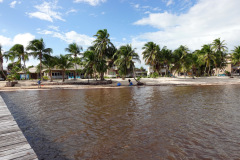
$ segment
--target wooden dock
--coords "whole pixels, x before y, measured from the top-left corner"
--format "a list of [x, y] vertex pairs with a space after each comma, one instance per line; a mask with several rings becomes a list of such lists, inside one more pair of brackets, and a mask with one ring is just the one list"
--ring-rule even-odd
[[14, 159], [19, 160], [38, 160], [37, 156], [34, 151], [29, 144], [17, 124], [10, 112], [4, 101], [0, 95], [0, 160], [10, 160]]

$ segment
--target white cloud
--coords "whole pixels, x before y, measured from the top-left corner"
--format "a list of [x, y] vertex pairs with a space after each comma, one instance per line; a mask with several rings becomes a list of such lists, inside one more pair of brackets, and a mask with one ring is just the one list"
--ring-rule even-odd
[[56, 31], [59, 31], [59, 26], [55, 26], [52, 25], [50, 26], [47, 27]]
[[0, 43], [4, 48], [4, 46], [8, 46], [12, 45], [12, 43], [11, 38], [0, 35]]
[[230, 50], [234, 47], [232, 46], [240, 45], [239, 39], [240, 35], [240, 11], [238, 6], [240, 6], [240, 0], [232, 0], [230, 4], [228, 0], [199, 0], [197, 4], [190, 8], [188, 12], [180, 15], [172, 14], [167, 12], [161, 13], [153, 13], [148, 15], [148, 17], [142, 19], [134, 23], [136, 25], [149, 25], [160, 30], [156, 32], [148, 32], [135, 37], [134, 42], [142, 42], [153, 41], [161, 45], [161, 46], [165, 45], [171, 49], [175, 49], [181, 45], [186, 45], [192, 50], [198, 49], [204, 44], [211, 43], [214, 39], [219, 38], [226, 41]]
[[29, 43], [29, 41], [33, 40], [34, 38], [35, 40], [35, 36], [29, 33], [25, 33], [23, 34], [18, 34], [14, 37], [13, 42], [13, 44], [20, 44], [24, 45], [25, 48]]
[[50, 15], [46, 14], [47, 13], [38, 12], [34, 12], [32, 13], [26, 13], [28, 14], [30, 18], [35, 17], [35, 18], [39, 18], [39, 19], [48, 21], [53, 22], [53, 20]]
[[15, 8], [15, 6], [17, 2], [18, 1], [14, 1], [10, 3], [10, 7], [13, 8]]
[[166, 28], [175, 26], [179, 20], [178, 17], [178, 16], [171, 14], [167, 12], [163, 12], [165, 13], [154, 13], [148, 14], [150, 15], [146, 18], [144, 18], [134, 23], [134, 24], [139, 25], [150, 25], [156, 28]]
[[66, 12], [66, 14], [73, 13], [77, 13], [77, 10], [73, 9], [70, 9], [70, 10]]
[[69, 44], [75, 42], [80, 45], [84, 47], [85, 49], [90, 46], [91, 46], [93, 41], [95, 40], [94, 38], [84, 34], [80, 34], [74, 31], [66, 32], [66, 33], [54, 31], [46, 30], [39, 30], [38, 32], [39, 34], [50, 35], [53, 37], [59, 38], [60, 39], [64, 41]]
[[135, 4], [134, 6], [135, 8], [139, 8], [141, 6], [139, 4]]
[[[24, 45], [25, 48], [29, 43], [29, 41], [33, 40], [34, 38], [35, 40], [35, 36], [29, 33], [24, 33], [22, 34], [18, 34], [12, 38], [8, 37], [7, 37], [0, 35], [0, 43], [2, 46], [4, 50], [4, 51], [8, 51], [12, 46], [16, 44], [20, 44]], [[30, 61], [26, 62], [27, 66], [31, 65], [35, 65], [39, 63], [40, 62], [38, 62], [32, 58], [30, 58]], [[5, 60], [4, 63], [4, 68], [6, 68], [8, 62], [9, 64], [9, 60], [6, 64], [6, 61]]]
[[21, 44], [25, 46], [26, 47], [28, 45], [29, 41], [33, 40], [35, 37], [35, 36], [29, 33], [25, 33], [21, 34], [17, 34], [17, 35], [12, 38], [14, 39], [0, 35], [0, 44], [4, 47], [10, 47], [15, 44]]
[[108, 0], [74, 0], [75, 3], [83, 3], [81, 2], [87, 3], [93, 6], [96, 6], [100, 4], [101, 3], [103, 3], [107, 1]]
[[0, 0], [0, 3], [4, 2], [2, 1], [4, 0]]
[[160, 11], [162, 10], [158, 7], [144, 6], [143, 6], [139, 4], [134, 3], [130, 3], [131, 5], [135, 10], [144, 12], [145, 14], [150, 13], [151, 13], [151, 11], [157, 12], [155, 11]]
[[173, 4], [174, 3], [173, 0], [168, 0], [167, 4], [165, 5], [169, 6]]
[[51, 2], [45, 2], [45, 0], [42, 4], [34, 6], [38, 11], [29, 13], [26, 13], [30, 16], [29, 17], [33, 18], [31, 17], [39, 18], [39, 19], [48, 21], [53, 22], [53, 20], [57, 20], [66, 21], [61, 17], [62, 15], [61, 13], [56, 11], [58, 9], [62, 7], [57, 6], [58, 0], [55, 0]]

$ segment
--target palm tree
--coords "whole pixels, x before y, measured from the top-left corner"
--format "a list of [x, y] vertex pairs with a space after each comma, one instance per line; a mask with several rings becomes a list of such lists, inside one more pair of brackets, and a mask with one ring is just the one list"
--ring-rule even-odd
[[75, 43], [71, 43], [73, 44], [69, 44], [68, 48], [64, 48], [66, 49], [64, 50], [70, 53], [69, 55], [74, 57], [75, 70], [74, 75], [74, 79], [76, 80], [77, 65], [77, 56], [82, 54], [79, 52], [84, 49], [81, 47], [83, 46], [79, 46]]
[[100, 79], [103, 80], [104, 80], [104, 74], [107, 70], [107, 68], [108, 68], [106, 63], [108, 51], [110, 50], [112, 46], [114, 46], [111, 42], [109, 38], [110, 35], [109, 34], [107, 31], [107, 29], [102, 29], [104, 30], [98, 30], [96, 35], [93, 35], [97, 38], [96, 39], [93, 43], [94, 43], [94, 47], [97, 54], [98, 64], [98, 71], [100, 74]]
[[45, 48], [45, 44], [42, 38], [40, 39], [35, 39], [29, 42], [29, 44], [26, 49], [31, 51], [30, 54], [31, 55], [33, 55], [33, 57], [39, 59], [40, 63], [39, 66], [40, 64], [40, 79], [42, 79], [42, 59], [44, 54], [49, 54], [53, 52], [51, 48]]
[[96, 73], [97, 64], [97, 60], [96, 53], [94, 51], [90, 50], [89, 50], [85, 52], [84, 53], [83, 57], [83, 61], [84, 67], [85, 75], [86, 77], [87, 75], [88, 79], [90, 74], [91, 76]]
[[221, 42], [220, 38], [216, 39], [215, 39], [212, 44], [212, 47], [215, 53], [216, 59], [216, 69], [219, 68], [218, 71], [219, 73], [219, 69], [223, 69], [221, 68], [225, 67], [226, 63], [227, 52], [226, 54], [228, 47], [227, 49], [226, 44], [224, 40], [222, 41]]
[[231, 55], [232, 63], [235, 65], [239, 63], [240, 63], [240, 46], [235, 46], [234, 50], [231, 51], [233, 51]]
[[160, 52], [160, 48], [159, 45], [158, 45], [153, 42], [147, 42], [142, 49], [145, 50], [141, 53], [143, 54], [143, 58], [145, 61], [146, 65], [149, 65], [153, 67], [153, 71], [155, 72], [159, 72], [159, 56], [158, 56]]
[[[211, 44], [207, 44], [209, 45], [203, 45], [201, 51], [200, 51], [202, 54], [202, 60], [204, 61], [206, 65], [205, 69], [205, 73], [209, 74], [208, 75], [208, 76], [210, 75], [211, 65], [212, 61], [215, 65], [216, 63], [216, 57], [214, 53], [213, 48]], [[208, 72], [207, 73], [207, 68], [208, 68]]]
[[62, 69], [62, 80], [64, 83], [65, 79], [65, 75], [66, 69], [68, 69], [74, 66], [75, 65], [71, 62], [73, 61], [70, 61], [70, 57], [67, 55], [63, 55], [61, 53], [59, 57], [57, 57], [56, 61], [57, 59], [57, 64], [56, 64], [58, 68]]
[[182, 46], [182, 44], [180, 47], [175, 50], [174, 50], [173, 54], [174, 60], [174, 68], [177, 72], [178, 71], [184, 72], [185, 78], [186, 76], [187, 71], [191, 68], [191, 57], [189, 52], [190, 52], [188, 48], [186, 46]]
[[[131, 45], [127, 44], [128, 45], [122, 46], [120, 47], [115, 54], [117, 56], [117, 60], [114, 63], [118, 66], [119, 72], [122, 77], [122, 79], [125, 79], [126, 75], [133, 72], [134, 75], [134, 60], [140, 61], [139, 56], [135, 51], [136, 50], [132, 49]], [[134, 77], [135, 79], [135, 74]]]
[[224, 44], [225, 40], [221, 41], [219, 37], [218, 39], [215, 39], [212, 44], [212, 47], [215, 52], [223, 52], [227, 51], [228, 47], [227, 49], [226, 44], [225, 42]]
[[3, 70], [3, 60], [5, 56], [6, 58], [6, 56], [4, 53], [3, 55], [1, 43], [0, 45], [0, 68], [1, 72], [5, 79], [6, 79], [6, 76]]
[[[20, 66], [21, 66], [23, 71], [25, 75], [25, 80], [26, 78], [26, 61], [29, 60], [29, 54], [24, 50], [24, 46], [21, 44], [16, 44], [7, 52], [8, 54], [8, 58], [12, 61], [14, 61], [17, 57], [17, 62], [19, 62]], [[23, 61], [23, 66], [21, 65], [21, 61]]]
[[166, 48], [168, 47], [164, 46], [161, 51], [161, 54], [164, 67], [166, 67], [166, 71], [165, 75], [167, 75], [171, 64], [172, 64], [173, 60], [173, 58], [172, 51]]
[[43, 57], [42, 63], [44, 66], [45, 68], [46, 66], [48, 73], [49, 71], [50, 78], [51, 83], [53, 81], [52, 76], [52, 69], [56, 66], [57, 62], [57, 61], [56, 57], [50, 56], [52, 55], [44, 54]]

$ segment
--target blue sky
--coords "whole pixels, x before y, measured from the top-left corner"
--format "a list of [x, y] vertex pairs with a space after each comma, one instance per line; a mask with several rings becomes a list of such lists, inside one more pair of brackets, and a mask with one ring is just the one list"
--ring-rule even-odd
[[[211, 43], [214, 39], [219, 38], [226, 41], [230, 52], [234, 46], [240, 45], [240, 12], [239, 8], [240, 4], [240, 0], [31, 0], [27, 1], [21, 0], [0, 0], [0, 42], [6, 52], [13, 44], [20, 43], [26, 46], [31, 39], [38, 38], [43, 38], [47, 47], [53, 48], [54, 55], [65, 54], [64, 48], [70, 43], [75, 42], [81, 45], [85, 51], [94, 39], [93, 35], [100, 29], [107, 29], [110, 34], [111, 41], [118, 47], [130, 43], [136, 50], [141, 57], [142, 47], [147, 41], [153, 41], [162, 47], [166, 45], [169, 48], [173, 50], [182, 45], [187, 45], [192, 51], [199, 48], [204, 44]], [[36, 64], [37, 60], [31, 59], [27, 64], [29, 65]], [[142, 63], [136, 65], [146, 67], [142, 59]]]

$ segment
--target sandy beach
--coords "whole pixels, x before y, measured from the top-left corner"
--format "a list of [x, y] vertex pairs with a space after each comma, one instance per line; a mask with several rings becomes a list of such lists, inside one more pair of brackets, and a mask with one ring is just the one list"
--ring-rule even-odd
[[[178, 78], [168, 78], [162, 77], [160, 78], [142, 78], [140, 81], [144, 83], [145, 86], [154, 86], [175, 85], [236, 85], [240, 84], [240, 77], [236, 77], [232, 78], [228, 77], [198, 77], [194, 79], [192, 78], [187, 77], [187, 78], [182, 77]], [[100, 85], [74, 85], [76, 84], [71, 85], [67, 84], [65, 85], [64, 83], [60, 85], [51, 85], [51, 83], [60, 83], [63, 81], [59, 80], [55, 80], [52, 82], [47, 81], [43, 81], [41, 86], [41, 90], [47, 89], [86, 89], [103, 88], [107, 88], [120, 87], [116, 85], [119, 81], [121, 84], [120, 88], [121, 87], [128, 87], [129, 85], [128, 79], [123, 80], [119, 78], [117, 79], [110, 79], [112, 80], [112, 84]], [[14, 86], [16, 87], [5, 87], [6, 83], [6, 81], [0, 81], [0, 91], [9, 91], [35, 89], [39, 89], [37, 85], [37, 80], [22, 80], [17, 82], [19, 83]], [[66, 83], [72, 83], [81, 82], [86, 83], [89, 81], [86, 79], [78, 79], [76, 80], [66, 80], [65, 84]], [[132, 78], [130, 78], [133, 83], [133, 86], [137, 86], [137, 82]], [[93, 80], [90, 80], [90, 83], [94, 83], [97, 81]]]

